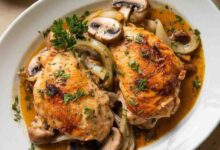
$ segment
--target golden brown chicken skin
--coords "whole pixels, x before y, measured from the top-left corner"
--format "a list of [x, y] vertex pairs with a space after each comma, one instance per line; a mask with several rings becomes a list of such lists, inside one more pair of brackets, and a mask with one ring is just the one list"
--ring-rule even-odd
[[57, 130], [61, 133], [67, 135], [73, 139], [82, 140], [80, 141], [96, 140], [101, 141], [107, 136], [110, 131], [113, 124], [113, 116], [111, 111], [109, 107], [109, 97], [105, 92], [101, 90], [87, 77], [85, 72], [81, 70], [79, 65], [77, 61], [71, 52], [51, 52], [54, 54], [47, 57], [41, 56], [40, 61], [41, 59], [44, 68], [37, 79], [33, 89], [34, 101], [34, 106], [37, 113], [41, 118], [45, 120], [50, 127]]
[[[183, 64], [175, 55], [171, 48], [166, 45], [158, 38], [153, 34], [143, 29], [134, 27], [126, 26], [128, 27], [124, 27], [124, 33], [125, 39], [116, 44], [111, 48], [114, 60], [116, 65], [116, 69], [118, 76], [119, 80], [119, 84], [122, 95], [123, 102], [128, 110], [128, 116], [130, 124], [141, 125], [151, 123], [153, 118], [158, 119], [164, 117], [169, 117], [177, 108], [179, 104], [179, 100], [178, 95], [180, 83], [179, 75], [182, 74], [184, 76]], [[151, 128], [153, 126], [149, 126], [145, 128]], [[155, 126], [155, 121], [152, 122]]]

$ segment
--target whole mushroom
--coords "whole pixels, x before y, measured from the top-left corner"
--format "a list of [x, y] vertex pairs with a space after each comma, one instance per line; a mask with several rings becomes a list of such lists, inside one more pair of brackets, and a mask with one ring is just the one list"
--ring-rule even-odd
[[98, 40], [102, 42], [105, 42], [110, 43], [120, 38], [122, 34], [122, 27], [121, 23], [116, 20], [111, 18], [101, 17], [96, 17], [89, 22], [88, 29], [89, 34], [93, 36]]
[[113, 0], [113, 2], [112, 4], [114, 8], [116, 8], [120, 9], [119, 11], [124, 14], [124, 17], [126, 22], [130, 19], [131, 22], [138, 22], [143, 20], [147, 13], [147, 0]]

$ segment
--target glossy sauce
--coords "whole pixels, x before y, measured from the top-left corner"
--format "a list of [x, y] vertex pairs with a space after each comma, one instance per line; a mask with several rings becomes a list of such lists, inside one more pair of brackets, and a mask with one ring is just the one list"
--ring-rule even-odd
[[[181, 103], [178, 110], [175, 115], [170, 118], [166, 119], [161, 119], [156, 126], [156, 127], [150, 130], [139, 130], [135, 132], [136, 138], [136, 142], [137, 148], [148, 144], [153, 142], [175, 127], [186, 115], [191, 110], [195, 103], [200, 93], [200, 89], [194, 89], [192, 83], [197, 77], [202, 84], [204, 77], [205, 66], [203, 49], [201, 45], [192, 55], [192, 63], [197, 66], [197, 73], [188, 73], [184, 81], [182, 82], [180, 95]], [[151, 9], [150, 18], [154, 20], [155, 19], [160, 19], [165, 28], [169, 35], [173, 29], [172, 28], [179, 30], [189, 31], [191, 29], [188, 23], [183, 20], [180, 21], [178, 17], [169, 9], [166, 8], [162, 9]], [[30, 125], [34, 118], [35, 114], [33, 107], [33, 105], [31, 109], [27, 109], [27, 105], [34, 99], [32, 97], [29, 101], [25, 100], [27, 95], [28, 95], [25, 89], [24, 81], [21, 78], [20, 91], [21, 109], [24, 120], [27, 127]], [[67, 150], [67, 144], [54, 144], [40, 147], [40, 149], [45, 150]], [[33, 56], [43, 48], [45, 45], [43, 42], [35, 52]]]

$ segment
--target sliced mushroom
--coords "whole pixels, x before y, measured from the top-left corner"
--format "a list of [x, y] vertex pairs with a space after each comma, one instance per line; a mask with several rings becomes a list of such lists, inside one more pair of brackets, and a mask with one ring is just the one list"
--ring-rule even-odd
[[102, 146], [101, 150], [119, 150], [121, 146], [122, 138], [122, 136], [119, 130], [120, 129], [118, 129], [114, 127], [113, 126], [111, 134], [109, 136], [105, 141], [104, 145]]
[[122, 34], [122, 26], [117, 20], [110, 18], [100, 17], [96, 17], [98, 18], [95, 18], [89, 22], [88, 30], [89, 34], [93, 36], [98, 40], [104, 42], [112, 42], [120, 38]]
[[35, 82], [42, 69], [42, 65], [40, 61], [40, 57], [42, 53], [46, 51], [48, 49], [44, 49], [40, 51], [39, 54], [38, 54], [34, 57], [32, 59], [28, 65], [27, 69], [27, 73], [28, 77], [27, 80], [33, 82]]
[[143, 20], [147, 12], [147, 0], [113, 0], [113, 3], [112, 4], [114, 8], [120, 8], [120, 10], [119, 11], [124, 14], [125, 19], [126, 23], [129, 19], [131, 14], [132, 17], [131, 18], [132, 23], [133, 22], [137, 22]]

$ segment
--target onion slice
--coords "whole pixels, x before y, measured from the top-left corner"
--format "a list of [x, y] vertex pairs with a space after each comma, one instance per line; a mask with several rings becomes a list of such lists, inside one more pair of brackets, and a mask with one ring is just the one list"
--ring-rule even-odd
[[186, 44], [183, 44], [179, 42], [171, 40], [168, 36], [160, 20], [158, 19], [155, 20], [156, 24], [156, 33], [155, 31], [156, 36], [157, 36], [164, 42], [173, 49], [175, 53], [184, 54], [188, 54], [194, 51], [199, 46], [200, 42], [200, 38], [193, 32], [189, 32], [190, 40], [190, 42]]
[[99, 54], [100, 54], [102, 62], [104, 66], [104, 68], [102, 68], [99, 66], [93, 65], [95, 66], [91, 66], [91, 72], [95, 74], [101, 78], [102, 80], [106, 80], [105, 81], [103, 85], [104, 88], [108, 88], [112, 85], [113, 75], [112, 67], [113, 61], [112, 56], [110, 51], [105, 45], [98, 41], [94, 39], [90, 38], [90, 39], [84, 41], [80, 40], [76, 42], [78, 43], [75, 45], [75, 49], [85, 51], [87, 51], [91, 53], [94, 53], [94, 51]]

